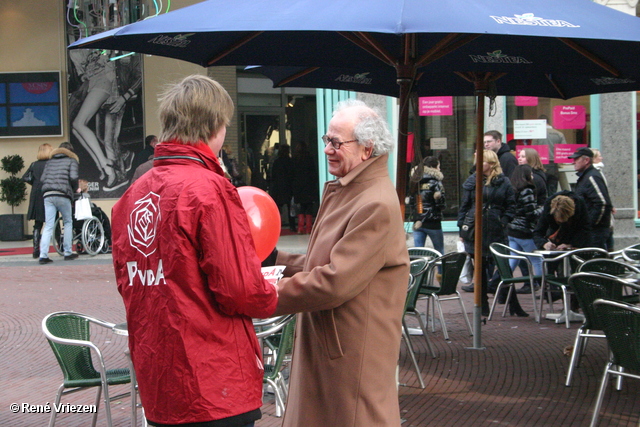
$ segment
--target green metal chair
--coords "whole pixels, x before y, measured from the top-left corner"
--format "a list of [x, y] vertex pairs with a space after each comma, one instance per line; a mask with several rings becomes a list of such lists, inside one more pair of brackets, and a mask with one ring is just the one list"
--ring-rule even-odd
[[[425, 258], [418, 258], [410, 261], [410, 276], [414, 279], [411, 285], [408, 289], [403, 318], [402, 322], [404, 331], [405, 331], [408, 337], [410, 337], [410, 331], [405, 322], [405, 316], [408, 315], [415, 317], [417, 319], [420, 326], [420, 330], [434, 359], [437, 356], [427, 333], [426, 325], [416, 307], [420, 289], [424, 282], [427, 276], [427, 273], [430, 262]], [[413, 351], [411, 347], [410, 351]]]
[[[407, 348], [408, 353], [411, 359], [419, 381], [420, 386], [423, 390], [425, 386], [421, 373], [410, 338], [410, 333], [405, 321], [405, 313], [403, 313], [402, 324], [402, 338]], [[407, 296], [405, 306], [405, 310], [410, 299], [414, 298], [414, 289], [416, 289], [416, 278], [411, 274], [409, 274]], [[435, 354], [431, 346], [428, 336], [424, 334], [425, 338], [434, 358]], [[423, 334], [425, 329], [423, 328]]]
[[[598, 317], [602, 320], [602, 326], [609, 346], [611, 357], [605, 367], [594, 409], [590, 426], [597, 427], [600, 410], [610, 374], [621, 378], [626, 377], [640, 380], [640, 308], [626, 303], [603, 299], [597, 299], [593, 304]], [[638, 396], [631, 396], [633, 400]]]
[[421, 257], [425, 258], [429, 261], [440, 257], [443, 255], [434, 249], [425, 247], [412, 247], [407, 249], [411, 260]]
[[[55, 404], [59, 406], [62, 395], [68, 394], [91, 387], [96, 387], [97, 391], [95, 403], [96, 411], [93, 416], [92, 426], [96, 425], [98, 411], [102, 393], [108, 426], [112, 426], [110, 402], [120, 398], [130, 396], [131, 391], [110, 397], [109, 392], [109, 385], [126, 384], [132, 382], [129, 368], [107, 369], [102, 353], [98, 347], [90, 341], [90, 334], [91, 324], [113, 330], [115, 324], [103, 321], [83, 314], [72, 312], [55, 312], [45, 316], [42, 322], [42, 329], [52, 349], [63, 372], [64, 379], [56, 395]], [[52, 411], [49, 426], [54, 427], [56, 420], [56, 411]], [[94, 366], [92, 359], [92, 351], [98, 362], [97, 370]]]
[[577, 366], [584, 351], [584, 346], [588, 338], [605, 338], [604, 333], [596, 333], [593, 331], [602, 331], [604, 323], [602, 317], [598, 315], [593, 306], [593, 302], [600, 298], [621, 301], [624, 288], [629, 284], [615, 277], [598, 273], [586, 273], [583, 272], [572, 275], [569, 279], [568, 284], [572, 289], [577, 298], [585, 318], [584, 322], [577, 331], [572, 354], [569, 365], [565, 385], [570, 387], [573, 374]]
[[284, 363], [291, 353], [293, 345], [296, 320], [295, 316], [286, 316], [280, 333], [278, 334], [277, 345], [274, 352], [273, 363], [264, 363], [264, 369], [263, 384], [269, 384], [274, 391], [276, 403], [276, 416], [281, 417], [284, 413], [287, 397], [287, 385], [282, 374]]
[[[640, 265], [640, 244], [635, 244], [625, 248], [620, 251], [620, 255], [621, 255], [623, 260], [628, 263], [634, 265]], [[617, 258], [615, 255], [613, 259]]]
[[[588, 272], [605, 274], [628, 280], [631, 286], [640, 278], [640, 268], [622, 261], [614, 259], [593, 259], [584, 262], [578, 269], [578, 272]], [[632, 292], [627, 294], [623, 293], [622, 297], [622, 301], [634, 304], [640, 303], [640, 293], [636, 290], [632, 290]], [[630, 286], [626, 289], [634, 287]]]
[[[491, 243], [490, 249], [500, 277], [500, 282], [496, 290], [492, 303], [488, 320], [491, 320], [501, 289], [505, 286], [510, 287], [505, 301], [509, 301], [517, 283], [529, 283], [533, 302], [534, 312], [534, 316], [537, 322], [540, 323], [540, 313], [537, 308], [535, 292], [535, 281], [542, 281], [542, 276], [531, 275], [514, 277], [509, 262], [510, 258], [526, 262], [530, 272], [534, 271], [529, 257], [535, 257], [544, 258], [539, 254], [527, 253], [513, 249], [506, 245], [499, 243]], [[506, 303], [501, 317], [505, 317], [508, 305]]]
[[[460, 275], [466, 259], [466, 253], [458, 252], [452, 252], [435, 259], [429, 264], [426, 281], [420, 288], [419, 293], [427, 298], [427, 311], [426, 316], [428, 319], [431, 304], [434, 313], [437, 308], [440, 319], [444, 337], [448, 341], [449, 337], [441, 305], [442, 301], [458, 300], [458, 301], [470, 335], [474, 334], [462, 299], [457, 289]], [[438, 285], [434, 283], [434, 272], [440, 265], [442, 269], [442, 274]], [[435, 326], [432, 320], [432, 331], [435, 331]]]
[[[566, 328], [570, 328], [570, 323], [571, 319], [570, 312], [570, 301], [569, 296], [571, 290], [568, 284], [568, 279], [572, 272], [576, 272], [580, 265], [588, 260], [598, 258], [609, 258], [609, 254], [606, 250], [599, 248], [580, 248], [566, 252], [554, 257], [543, 258], [543, 269], [541, 286], [539, 311], [541, 316], [544, 300], [545, 291], [550, 308], [553, 313], [553, 298], [551, 292], [551, 286], [559, 287], [562, 291], [564, 308]], [[562, 262], [563, 266], [563, 271], [559, 275], [555, 276], [548, 273], [549, 264], [553, 262]]]

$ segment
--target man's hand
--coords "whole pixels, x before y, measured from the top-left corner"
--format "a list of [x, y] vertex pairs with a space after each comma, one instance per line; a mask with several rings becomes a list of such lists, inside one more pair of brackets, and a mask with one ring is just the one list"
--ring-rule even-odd
[[556, 245], [551, 242], [548, 242], [543, 245], [543, 246], [545, 250], [554, 250], [556, 249]]
[[119, 112], [122, 109], [126, 102], [125, 96], [121, 96], [117, 98], [117, 99], [112, 105], [110, 109], [110, 113], [115, 114]]

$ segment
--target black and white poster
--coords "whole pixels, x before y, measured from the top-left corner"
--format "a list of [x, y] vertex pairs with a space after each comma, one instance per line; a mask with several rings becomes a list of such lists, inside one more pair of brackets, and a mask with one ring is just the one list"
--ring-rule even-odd
[[[119, 198], [129, 186], [133, 174], [135, 154], [144, 149], [144, 136], [141, 55], [118, 51], [79, 49], [68, 51], [68, 94], [70, 141], [80, 160], [79, 171], [80, 178], [88, 181], [89, 193], [92, 198]], [[81, 10], [71, 11], [67, 3], [67, 31], [69, 43], [81, 37], [105, 30], [97, 25], [93, 15], [99, 14], [99, 10], [91, 9], [92, 13], [83, 14]]]

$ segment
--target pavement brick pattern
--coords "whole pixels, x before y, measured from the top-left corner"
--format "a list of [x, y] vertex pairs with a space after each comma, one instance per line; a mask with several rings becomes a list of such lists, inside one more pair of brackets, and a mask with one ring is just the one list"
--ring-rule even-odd
[[[564, 381], [569, 358], [562, 353], [565, 347], [572, 344], [578, 324], [572, 323], [571, 330], [547, 320], [539, 326], [532, 318], [502, 317], [498, 314], [482, 330], [483, 350], [469, 350], [473, 340], [468, 334], [456, 303], [443, 304], [451, 341], [446, 343], [439, 328], [431, 336], [439, 358], [430, 358], [423, 337], [413, 335], [412, 339], [427, 388], [421, 390], [403, 344], [400, 359], [400, 382], [408, 385], [398, 388], [404, 426], [460, 426], [471, 425], [530, 426], [584, 426], [589, 425], [590, 413], [607, 355], [605, 340], [592, 339], [581, 364], [575, 374], [572, 387], [564, 387]], [[116, 323], [125, 320], [123, 304], [115, 286], [113, 270], [108, 261], [81, 260], [66, 263], [54, 256], [54, 264], [41, 266], [26, 256], [20, 262], [0, 264], [0, 426], [27, 427], [47, 425], [49, 414], [29, 413], [10, 413], [10, 403], [52, 404], [58, 387], [62, 381], [62, 374], [41, 330], [42, 317], [53, 311], [70, 310], [86, 313]], [[625, 380], [621, 393], [609, 388], [603, 406], [601, 426], [637, 426], [640, 416], [640, 381]], [[108, 367], [127, 366], [123, 353], [127, 338], [101, 332], [93, 338], [105, 351]], [[259, 427], [281, 426], [281, 419], [274, 416], [273, 396], [266, 393], [262, 419], [255, 424]], [[112, 404], [114, 426], [129, 426], [130, 403], [127, 398]], [[57, 425], [72, 427], [90, 425], [91, 414], [60, 414]], [[63, 404], [93, 404], [94, 391], [83, 391], [63, 397]], [[520, 297], [524, 309], [532, 314], [530, 298]], [[467, 308], [471, 312], [472, 294], [463, 294]], [[99, 425], [106, 425], [103, 407], [99, 412]]]

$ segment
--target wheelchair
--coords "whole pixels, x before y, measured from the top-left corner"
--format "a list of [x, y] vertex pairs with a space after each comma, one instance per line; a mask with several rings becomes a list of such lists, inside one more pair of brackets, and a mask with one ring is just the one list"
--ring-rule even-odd
[[[96, 216], [83, 220], [73, 220], [72, 249], [75, 248], [77, 253], [86, 253], [92, 256], [102, 253], [107, 253], [109, 244], [105, 244], [105, 232], [102, 223]], [[58, 254], [64, 255], [63, 243], [64, 227], [62, 217], [58, 214], [54, 228], [53, 245]]]

